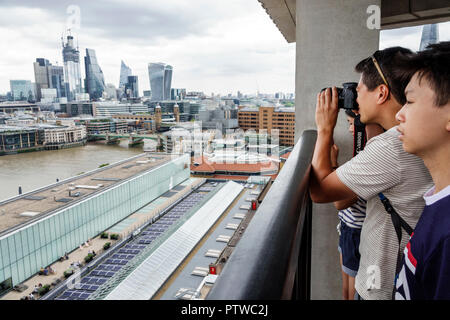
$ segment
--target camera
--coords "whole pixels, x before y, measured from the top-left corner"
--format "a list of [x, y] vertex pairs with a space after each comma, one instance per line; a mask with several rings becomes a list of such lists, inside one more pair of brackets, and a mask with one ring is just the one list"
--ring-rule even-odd
[[[356, 88], [358, 84], [355, 82], [347, 82], [342, 84], [343, 88], [337, 88], [338, 96], [338, 108], [354, 110], [358, 110], [358, 103], [356, 102], [357, 96]], [[321, 90], [321, 92], [327, 89], [325, 88]]]

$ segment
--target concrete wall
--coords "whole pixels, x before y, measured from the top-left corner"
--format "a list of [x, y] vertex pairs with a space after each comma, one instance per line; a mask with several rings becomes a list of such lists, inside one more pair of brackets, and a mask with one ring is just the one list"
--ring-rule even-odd
[[[296, 15], [296, 127], [295, 137], [297, 141], [304, 129], [315, 129], [315, 117], [316, 95], [322, 88], [335, 85], [340, 87], [343, 82], [353, 81], [358, 83], [359, 75], [354, 70], [355, 65], [378, 49], [379, 43], [379, 30], [370, 30], [366, 27], [369, 16], [366, 12], [369, 5], [380, 5], [380, 0], [297, 0]], [[337, 212], [331, 204], [313, 204], [312, 277], [311, 299], [340, 299], [342, 284], [338, 250], [337, 252], [338, 238], [336, 227], [338, 220]], [[340, 149], [339, 163], [341, 164], [350, 159], [352, 152], [352, 139], [348, 129], [345, 113], [341, 110], [336, 128], [334, 138]]]

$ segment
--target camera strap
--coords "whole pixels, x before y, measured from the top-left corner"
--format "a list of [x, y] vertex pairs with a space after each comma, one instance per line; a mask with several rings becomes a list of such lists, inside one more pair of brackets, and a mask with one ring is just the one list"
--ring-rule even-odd
[[396, 283], [401, 269], [403, 257], [403, 253], [401, 249], [402, 232], [402, 228], [411, 236], [413, 229], [407, 222], [403, 220], [390, 203], [389, 199], [384, 196], [383, 193], [379, 193], [378, 195], [386, 210], [391, 217], [399, 243], [398, 247], [398, 251], [396, 267], [395, 273], [393, 293], [392, 294], [392, 299], [395, 300]]
[[365, 124], [363, 124], [360, 120], [360, 115], [356, 115], [354, 119], [354, 145], [353, 156], [356, 156], [359, 152], [363, 150], [366, 143], [366, 138], [367, 140], [365, 129]]

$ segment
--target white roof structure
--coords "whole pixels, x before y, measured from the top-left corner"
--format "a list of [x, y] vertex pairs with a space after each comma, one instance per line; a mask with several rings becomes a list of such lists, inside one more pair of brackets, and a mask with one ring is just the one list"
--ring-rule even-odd
[[189, 219], [164, 242], [107, 296], [105, 300], [148, 300], [152, 298], [159, 289], [169, 278], [186, 257], [239, 194], [244, 189], [242, 185], [231, 181], [229, 181]]

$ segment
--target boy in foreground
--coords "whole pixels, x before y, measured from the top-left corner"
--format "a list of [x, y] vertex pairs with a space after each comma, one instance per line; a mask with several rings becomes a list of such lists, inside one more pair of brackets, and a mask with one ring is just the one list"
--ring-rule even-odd
[[408, 61], [408, 65], [416, 71], [405, 90], [407, 101], [396, 116], [400, 124], [397, 129], [400, 133], [399, 139], [403, 142], [403, 149], [407, 152], [422, 158], [432, 177], [434, 185], [424, 196], [426, 206], [404, 251], [403, 265], [397, 281], [395, 298], [396, 300], [450, 299], [450, 75], [450, 42], [445, 42], [430, 46], [427, 50], [420, 52]]

